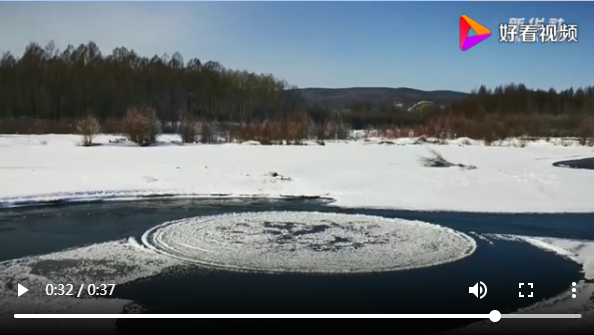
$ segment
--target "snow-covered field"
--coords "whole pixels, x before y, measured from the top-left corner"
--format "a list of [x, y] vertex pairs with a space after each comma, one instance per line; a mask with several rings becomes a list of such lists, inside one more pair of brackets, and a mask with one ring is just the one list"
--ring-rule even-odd
[[[412, 145], [409, 139], [395, 141], [395, 145], [379, 144], [375, 141], [328, 142], [324, 147], [315, 144], [304, 146], [265, 146], [245, 144], [196, 145], [177, 145], [178, 138], [167, 135], [160, 138], [161, 146], [141, 148], [125, 143], [109, 143], [119, 136], [101, 135], [94, 141], [105, 145], [87, 148], [79, 146], [80, 137], [72, 135], [0, 136], [0, 207], [13, 206], [53, 200], [111, 199], [160, 194], [186, 196], [318, 196], [332, 198], [337, 206], [484, 212], [594, 212], [592, 193], [594, 182], [594, 171], [553, 167], [552, 163], [560, 160], [594, 156], [594, 150], [590, 147], [557, 145], [545, 141], [529, 142], [523, 149], [512, 145], [487, 147], [472, 141], [455, 141], [447, 145]], [[110, 264], [113, 258], [107, 250], [153, 262], [142, 271], [127, 271], [135, 274], [135, 278], [122, 278], [121, 282], [150, 275], [177, 263], [168, 258], [160, 257], [131, 240], [103, 244], [0, 264], [0, 270], [31, 274], [34, 264], [54, 259], [68, 259], [73, 255], [105, 268], [106, 273], [119, 267], [138, 263], [138, 259], [120, 264]], [[594, 242], [550, 238], [494, 235], [474, 237], [488, 240], [511, 239], [566, 256], [583, 265], [586, 279], [594, 279]], [[594, 292], [593, 284], [581, 282], [578, 286], [578, 299], [572, 299], [569, 294], [532, 307], [529, 311], [547, 311], [568, 306], [594, 319], [590, 297]], [[477, 166], [473, 171], [459, 168], [429, 168], [421, 166], [418, 158], [430, 155], [429, 149], [436, 149], [451, 162]], [[33, 285], [42, 285], [48, 279], [29, 275]], [[114, 300], [110, 308], [120, 309], [127, 302]], [[472, 325], [468, 329], [472, 331], [479, 327], [492, 327], [488, 322]], [[82, 280], [61, 272], [53, 275]], [[142, 248], [142, 252], [135, 254], [133, 248]]]
[[[572, 146], [566, 147], [544, 142], [530, 142], [526, 148], [511, 147], [488, 147], [477, 145], [380, 145], [374, 142], [354, 141], [343, 143], [329, 143], [325, 146], [264, 146], [240, 144], [202, 145], [182, 145], [172, 144], [176, 139], [170, 135], [162, 135], [160, 146], [141, 148], [125, 144], [109, 144], [117, 136], [101, 135], [95, 141], [107, 145], [87, 148], [79, 146], [80, 137], [72, 135], [41, 135], [37, 136], [0, 136], [0, 206], [40, 200], [72, 199], [106, 197], [128, 197], [141, 194], [162, 193], [185, 195], [210, 195], [214, 194], [267, 196], [292, 195], [322, 196], [336, 199], [335, 205], [398, 208], [406, 209], [493, 212], [593, 212], [594, 208], [591, 193], [594, 175], [591, 171], [552, 167], [552, 163], [562, 159], [594, 156], [594, 151], [591, 147]], [[451, 162], [477, 166], [477, 170], [427, 168], [420, 166], [419, 157], [430, 155], [429, 148], [435, 148]], [[276, 172], [280, 176], [270, 177], [269, 172]], [[403, 139], [401, 144], [411, 140]]]

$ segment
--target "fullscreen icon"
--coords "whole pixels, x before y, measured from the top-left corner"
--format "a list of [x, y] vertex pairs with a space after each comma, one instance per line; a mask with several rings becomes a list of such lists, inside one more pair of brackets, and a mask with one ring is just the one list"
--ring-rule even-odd
[[[519, 297], [525, 297], [532, 298], [534, 293], [533, 291], [534, 285], [533, 283], [527, 283], [526, 286], [530, 286], [530, 292], [527, 296], [523, 295], [522, 291], [519, 292]], [[525, 284], [523, 283], [519, 283], [519, 288], [522, 289], [522, 288]]]

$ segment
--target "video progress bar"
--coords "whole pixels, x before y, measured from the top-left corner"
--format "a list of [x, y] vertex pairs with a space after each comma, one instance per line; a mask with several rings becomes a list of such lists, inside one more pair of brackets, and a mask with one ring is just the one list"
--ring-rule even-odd
[[502, 318], [522, 318], [531, 319], [538, 318], [549, 319], [553, 318], [566, 319], [581, 318], [582, 314], [501, 314], [497, 311], [493, 311], [489, 314], [15, 314], [14, 318], [19, 319], [194, 319], [217, 318], [245, 318], [249, 319], [260, 318], [290, 318], [294, 319], [307, 318], [332, 318], [336, 319], [351, 318], [358, 318], [362, 319], [369, 318], [410, 319], [489, 319], [494, 322], [498, 322]]

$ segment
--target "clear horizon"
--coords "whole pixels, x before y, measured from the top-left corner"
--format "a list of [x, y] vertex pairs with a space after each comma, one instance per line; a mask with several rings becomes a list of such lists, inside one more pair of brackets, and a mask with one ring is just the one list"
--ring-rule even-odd
[[[594, 28], [588, 14], [594, 12], [594, 4], [586, 2], [432, 2], [128, 2], [74, 2], [60, 3], [2, 2], [0, 8], [0, 52], [9, 51], [19, 57], [28, 43], [36, 42], [43, 46], [53, 40], [59, 49], [92, 41], [98, 44], [104, 56], [120, 45], [134, 50], [143, 57], [181, 52], [185, 62], [195, 57], [204, 62], [214, 60], [228, 68], [271, 74], [301, 88], [342, 88], [365, 87], [409, 88], [427, 91], [443, 90], [467, 92], [484, 85], [490, 88], [511, 83], [521, 83], [532, 89], [563, 89], [591, 86], [594, 64], [588, 57], [594, 53]], [[579, 43], [537, 44], [500, 44], [498, 24], [507, 22], [513, 17], [563, 18], [568, 23], [577, 23]], [[464, 53], [459, 47], [459, 17], [465, 14], [491, 29], [492, 36]]]

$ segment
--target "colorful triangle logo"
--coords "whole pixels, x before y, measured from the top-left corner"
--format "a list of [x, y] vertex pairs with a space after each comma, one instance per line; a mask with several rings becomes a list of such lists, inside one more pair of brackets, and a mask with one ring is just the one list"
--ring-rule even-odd
[[[467, 50], [486, 39], [491, 35], [491, 31], [482, 25], [465, 15], [460, 16], [460, 48], [463, 52]], [[476, 32], [476, 36], [467, 36], [471, 28]]]

